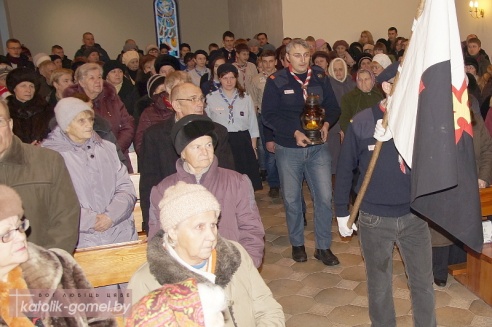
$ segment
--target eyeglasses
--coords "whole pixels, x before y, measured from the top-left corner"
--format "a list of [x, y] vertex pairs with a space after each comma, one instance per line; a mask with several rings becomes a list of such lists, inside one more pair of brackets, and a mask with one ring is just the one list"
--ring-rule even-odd
[[8, 232], [2, 235], [0, 235], [2, 242], [5, 243], [11, 242], [14, 238], [15, 234], [14, 232], [18, 231], [20, 233], [25, 233], [25, 232], [29, 227], [29, 220], [27, 219], [23, 219], [20, 224], [17, 228], [9, 230]]
[[181, 99], [175, 99], [178, 100], [189, 101], [196, 104], [199, 103], [204, 103], [206, 99], [204, 99], [206, 98], [202, 96], [200, 97], [194, 97], [183, 99], [185, 98]]
[[10, 119], [7, 119], [0, 117], [0, 127], [6, 127], [10, 121]]
[[302, 58], [306, 59], [310, 57], [310, 53], [308, 52], [303, 54], [299, 53], [297, 53], [289, 54], [293, 57], [297, 59], [301, 59]]

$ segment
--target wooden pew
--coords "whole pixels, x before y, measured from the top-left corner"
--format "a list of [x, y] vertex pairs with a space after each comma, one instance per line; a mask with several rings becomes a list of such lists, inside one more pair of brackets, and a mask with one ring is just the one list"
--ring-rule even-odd
[[141, 239], [136, 241], [107, 245], [91, 247], [77, 250], [74, 255], [74, 257], [83, 270], [87, 278], [94, 287], [104, 286], [122, 283], [127, 283], [133, 274], [142, 264], [146, 262], [147, 243]]
[[[139, 239], [136, 241], [92, 247], [76, 250], [74, 257], [83, 270], [87, 278], [93, 287], [97, 287], [123, 283], [127, 283], [138, 268], [146, 262], [147, 249], [147, 245], [145, 233], [141, 231], [142, 214], [138, 201], [133, 212], [135, 221], [135, 225], [139, 234]], [[125, 318], [117, 315], [116, 319], [118, 326], [125, 326]], [[137, 190], [139, 178], [134, 179], [132, 174], [132, 181], [136, 184]]]
[[[492, 243], [483, 244], [482, 253], [477, 253], [466, 247], [467, 255], [467, 262], [463, 264], [453, 265], [449, 267], [450, 274], [454, 276], [457, 281], [464, 285], [480, 298], [490, 305], [492, 305]], [[480, 189], [480, 196], [482, 215], [484, 217], [492, 215], [492, 187]]]

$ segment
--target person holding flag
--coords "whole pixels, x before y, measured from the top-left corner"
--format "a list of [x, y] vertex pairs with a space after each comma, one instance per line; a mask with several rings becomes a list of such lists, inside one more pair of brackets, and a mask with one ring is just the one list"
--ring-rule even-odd
[[[431, 241], [427, 222], [413, 213], [410, 207], [411, 174], [408, 168], [398, 153], [389, 130], [382, 127], [382, 120], [386, 105], [386, 98], [372, 107], [364, 110], [355, 116], [348, 128], [340, 153], [337, 169], [337, 179], [334, 196], [339, 229], [341, 236], [350, 236], [357, 228], [354, 224], [350, 230], [347, 226], [349, 201], [354, 168], [358, 168], [361, 172], [356, 189], [358, 193], [364, 177], [377, 141], [384, 142], [368, 188], [359, 212], [359, 238], [366, 267], [369, 307], [369, 314], [373, 326], [396, 326], [396, 322], [392, 288], [393, 252], [396, 243], [403, 258], [411, 295], [415, 326], [436, 326], [436, 320], [434, 306]], [[384, 81], [382, 86], [385, 93], [390, 94], [392, 85]]]
[[[377, 210], [387, 211], [399, 203], [395, 200], [407, 200], [409, 213], [415, 212], [437, 224], [476, 252], [481, 252], [483, 241], [479, 196], [477, 186], [477, 175], [473, 152], [473, 135], [455, 6], [454, 0], [421, 0], [413, 26], [413, 35], [396, 79], [395, 90], [388, 100], [388, 128], [383, 128], [382, 122], [376, 125], [374, 137], [379, 142], [370, 144], [368, 135], [377, 118], [378, 111], [374, 108], [362, 112], [356, 116], [350, 127], [350, 142], [344, 143], [339, 161], [339, 169], [343, 162], [356, 165], [369, 172], [362, 185], [350, 219], [344, 206], [347, 185], [339, 182], [338, 171], [335, 198], [340, 233], [344, 236], [352, 235], [354, 214], [359, 212], [359, 224], [361, 248], [365, 257], [369, 292], [369, 310], [373, 326], [395, 326], [394, 309], [389, 311], [385, 304], [393, 305], [391, 298], [391, 276], [381, 279], [391, 262], [391, 256], [386, 255], [388, 261], [381, 260], [383, 238], [369, 246], [371, 233], [382, 231], [389, 221], [383, 213], [373, 213]], [[398, 232], [393, 242], [398, 244], [404, 261], [411, 292], [415, 326], [436, 326], [433, 303], [434, 293], [431, 285], [432, 275], [429, 229], [409, 232], [410, 223], [404, 223], [402, 217], [398, 217]], [[382, 158], [368, 165], [367, 151], [379, 152]], [[411, 221], [414, 228], [426, 226], [425, 222], [416, 217]], [[396, 180], [398, 170], [395, 166], [399, 167], [404, 176]], [[382, 167], [387, 167], [387, 173], [382, 180]], [[412, 169], [411, 177], [407, 173], [408, 168]], [[387, 192], [392, 188], [400, 193]], [[366, 189], [368, 194], [365, 200], [363, 195]], [[398, 165], [390, 166], [397, 159]], [[386, 82], [382, 89], [389, 88]], [[384, 181], [393, 181], [390, 185]]]
[[388, 125], [394, 137], [395, 145], [405, 162], [412, 170], [411, 203], [412, 208], [476, 252], [482, 252], [483, 238], [479, 192], [477, 186], [478, 179], [473, 144], [473, 130], [468, 101], [467, 83], [456, 15], [456, 7], [453, 0], [426, 0], [421, 6], [421, 15], [416, 18], [410, 43], [407, 49], [394, 92], [388, 100]]

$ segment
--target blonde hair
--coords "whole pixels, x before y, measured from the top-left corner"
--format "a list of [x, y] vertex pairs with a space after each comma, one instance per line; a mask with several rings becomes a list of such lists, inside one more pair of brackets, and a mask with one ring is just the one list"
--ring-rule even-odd
[[67, 75], [73, 76], [73, 71], [70, 69], [62, 68], [58, 68], [60, 69], [55, 69], [52, 73], [50, 80], [50, 84], [52, 84], [55, 82], [57, 82], [58, 83], [61, 76], [65, 75], [69, 74]]
[[164, 84], [165, 88], [169, 95], [171, 95], [171, 91], [176, 85], [186, 83], [192, 83], [191, 78], [188, 73], [187, 73], [183, 71], [174, 71], [166, 76]]
[[[359, 43], [364, 44], [362, 45], [369, 44], [373, 45], [375, 44], [374, 41], [372, 34], [372, 33], [367, 30], [364, 30], [361, 32], [361, 36], [359, 40]], [[366, 35], [368, 39], [367, 43], [363, 43], [361, 42], [363, 33], [364, 34]]]

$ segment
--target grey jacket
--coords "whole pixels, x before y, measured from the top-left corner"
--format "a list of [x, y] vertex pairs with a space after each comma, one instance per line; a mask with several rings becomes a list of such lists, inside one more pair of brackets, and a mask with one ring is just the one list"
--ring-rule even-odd
[[[115, 145], [102, 139], [94, 132], [91, 138], [81, 145], [72, 142], [60, 128], [56, 127], [49, 135], [47, 139], [43, 142], [42, 146], [59, 152], [64, 159], [72, 180], [81, 206], [79, 240], [77, 248], [81, 248], [129, 241], [138, 239], [134, 224], [133, 211], [136, 200], [135, 190], [125, 166], [121, 164], [117, 155]], [[97, 214], [106, 214], [112, 219], [113, 223], [109, 229], [103, 232], [98, 232], [93, 229]]]

